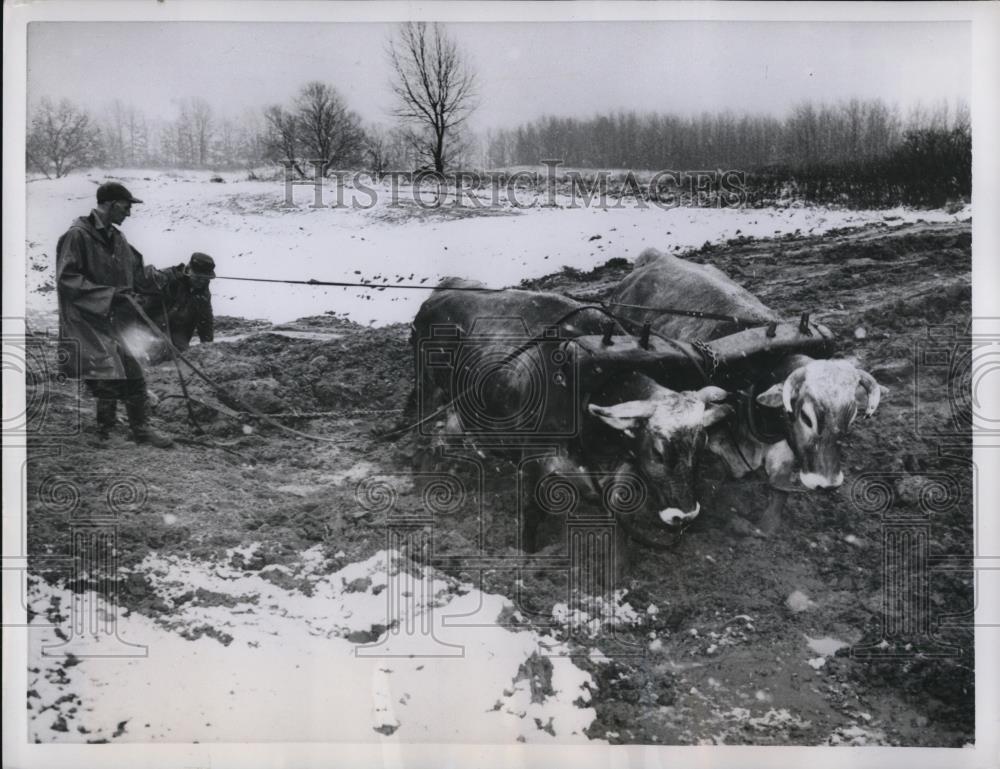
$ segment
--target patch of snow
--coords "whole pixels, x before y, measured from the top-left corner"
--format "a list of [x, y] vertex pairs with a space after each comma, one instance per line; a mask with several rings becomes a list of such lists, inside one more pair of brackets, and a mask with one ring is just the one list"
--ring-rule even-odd
[[848, 727], [839, 727], [827, 739], [827, 745], [866, 746], [889, 745], [884, 731], [874, 729], [868, 729], [855, 725]]
[[792, 715], [787, 709], [782, 708], [777, 710], [773, 709], [769, 709], [763, 716], [748, 719], [750, 726], [758, 730], [777, 727], [784, 728], [792, 727], [801, 728], [808, 728], [811, 724], [811, 722]]
[[813, 638], [805, 636], [809, 649], [816, 653], [825, 656], [833, 656], [838, 650], [849, 646], [850, 644], [839, 639], [827, 636], [820, 638]]
[[[369, 477], [378, 471], [372, 463], [362, 460], [346, 470], [333, 473], [327, 473], [319, 476], [317, 480], [321, 483], [331, 483], [338, 486], [348, 482], [355, 482]], [[394, 482], [395, 478], [386, 476], [385, 480], [390, 483]]]
[[[574, 632], [582, 632], [591, 637], [598, 635], [608, 627], [620, 628], [641, 626], [645, 621], [645, 616], [629, 604], [625, 599], [628, 590], [619, 589], [614, 592], [612, 599], [608, 600], [601, 596], [581, 596], [572, 610], [567, 603], [555, 603], [552, 608], [552, 618], [562, 625], [574, 628]], [[581, 608], [580, 603], [588, 608]]]
[[786, 600], [786, 605], [792, 612], [797, 613], [806, 611], [814, 607], [815, 603], [802, 591], [796, 590], [790, 594]]
[[280, 493], [300, 497], [306, 497], [320, 490], [319, 486], [300, 484], [285, 484], [272, 487], [274, 490]]
[[753, 716], [748, 708], [735, 707], [726, 712], [716, 713], [722, 718], [744, 724], [757, 731], [796, 728], [803, 729], [811, 726], [811, 722], [792, 715], [787, 709], [770, 709], [760, 716]]
[[552, 695], [532, 691], [531, 683], [525, 679], [514, 682], [511, 692], [501, 700], [500, 712], [519, 720], [517, 740], [525, 743], [552, 742], [557, 735], [560, 741], [585, 741], [584, 732], [595, 716], [595, 710], [577, 707], [572, 710], [560, 706], [560, 701], [565, 704], [575, 699], [587, 704], [591, 698], [588, 686], [593, 685], [591, 676], [573, 664], [553, 665], [551, 681]]
[[[513, 608], [509, 601], [403, 560], [393, 551], [384, 551], [332, 573], [322, 574], [325, 557], [318, 546], [304, 552], [300, 562], [270, 566], [262, 574], [235, 569], [226, 561], [208, 563], [151, 554], [132, 571], [147, 579], [170, 611], [149, 616], [134, 611], [117, 617], [117, 635], [82, 636], [90, 652], [103, 651], [105, 658], [64, 657], [57, 632], [68, 635], [74, 596], [64, 586], [33, 581], [28, 597], [39, 627], [30, 635], [28, 688], [35, 692], [29, 714], [29, 737], [43, 742], [338, 741], [374, 741], [511, 743], [517, 740], [561, 743], [581, 741], [596, 712], [585, 705], [596, 685], [589, 674], [574, 665], [565, 646], [531, 632], [513, 632], [496, 624], [496, 619]], [[526, 659], [541, 653], [551, 662], [552, 691], [539, 702], [520, 702], [526, 695], [516, 687], [505, 708], [493, 709]], [[275, 574], [309, 583], [309, 595], [271, 582]], [[115, 658], [122, 641], [146, 646], [146, 656]], [[230, 550], [250, 560], [259, 548], [253, 545]], [[390, 599], [400, 608], [397, 624], [389, 621]], [[525, 719], [510, 713], [524, 709]]]

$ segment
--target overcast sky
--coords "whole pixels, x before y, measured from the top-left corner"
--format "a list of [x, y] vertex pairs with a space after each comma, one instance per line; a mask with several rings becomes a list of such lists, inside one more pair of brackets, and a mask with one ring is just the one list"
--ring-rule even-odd
[[[879, 97], [905, 111], [917, 103], [968, 101], [971, 83], [970, 30], [966, 23], [668, 22], [449, 24], [479, 76], [480, 105], [471, 125], [475, 129], [512, 126], [545, 114], [583, 116], [618, 109], [686, 114], [726, 109], [783, 115], [791, 105], [804, 100], [833, 102], [852, 97]], [[209, 100], [218, 115], [237, 115], [246, 109], [286, 102], [305, 81], [317, 79], [333, 83], [364, 120], [391, 123], [390, 73], [384, 50], [394, 27], [382, 24], [298, 24], [209, 22], [191, 23], [33, 23], [29, 26], [28, 89], [29, 105], [42, 96], [64, 97], [99, 108], [116, 97], [143, 110], [150, 117], [173, 118], [176, 99], [195, 96]]]

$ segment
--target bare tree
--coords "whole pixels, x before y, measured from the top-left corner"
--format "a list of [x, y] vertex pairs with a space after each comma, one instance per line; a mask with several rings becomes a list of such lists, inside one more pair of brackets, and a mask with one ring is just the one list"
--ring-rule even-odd
[[192, 147], [196, 163], [200, 167], [207, 166], [213, 133], [213, 119], [211, 105], [203, 99], [196, 98], [190, 101], [189, 113], [191, 125]]
[[251, 173], [253, 167], [261, 164], [267, 157], [267, 137], [266, 132], [261, 123], [261, 113], [252, 109], [245, 109], [237, 120], [237, 143], [239, 155], [243, 162]]
[[115, 166], [124, 165], [125, 153], [125, 126], [127, 109], [119, 99], [115, 99], [104, 110], [105, 118], [103, 132], [105, 160]]
[[231, 118], [224, 118], [218, 124], [212, 149], [212, 165], [218, 167], [225, 167], [232, 168], [238, 164], [239, 154], [238, 126]]
[[184, 167], [206, 167], [210, 161], [210, 152], [214, 129], [214, 123], [211, 107], [205, 100], [196, 98], [178, 100], [178, 115], [169, 130], [171, 135], [168, 144], [172, 148], [175, 162]]
[[303, 86], [290, 110], [275, 104], [264, 111], [265, 127], [265, 152], [268, 159], [290, 164], [299, 176], [306, 176], [303, 166], [304, 161], [323, 161], [323, 172], [337, 165], [356, 161], [365, 151], [365, 136], [359, 116], [347, 108], [346, 103], [333, 86], [314, 81]]
[[358, 115], [347, 108], [346, 103], [334, 87], [314, 80], [302, 87], [296, 102], [297, 135], [307, 159], [324, 161], [323, 170], [354, 160], [361, 154], [364, 146], [364, 135]]
[[366, 135], [365, 152], [371, 174], [376, 180], [381, 178], [385, 170], [392, 162], [390, 155], [391, 149], [389, 135], [382, 126], [375, 125], [368, 128], [365, 133]]
[[102, 110], [105, 117], [103, 123], [104, 161], [114, 166], [137, 167], [148, 163], [148, 131], [145, 116], [132, 105], [127, 105], [116, 98]]
[[93, 164], [101, 160], [102, 151], [100, 130], [86, 112], [64, 99], [56, 105], [46, 97], [41, 100], [32, 118], [26, 141], [27, 164], [49, 176], [50, 172], [59, 178], [77, 168]]
[[475, 76], [457, 45], [438, 23], [408, 22], [400, 27], [397, 38], [389, 43], [389, 56], [396, 77], [392, 87], [399, 103], [393, 114], [421, 129], [420, 152], [442, 174], [449, 159], [449, 141], [453, 138], [455, 129], [465, 121], [475, 106]]
[[265, 109], [264, 118], [266, 127], [265, 140], [265, 151], [268, 159], [282, 163], [290, 163], [301, 177], [305, 175], [299, 163], [298, 147], [299, 147], [297, 122], [294, 116], [278, 104]]
[[148, 163], [148, 130], [145, 116], [130, 105], [127, 110], [126, 123], [126, 134], [124, 147], [126, 162], [131, 166]]
[[173, 163], [181, 167], [191, 167], [195, 164], [196, 156], [193, 121], [187, 100], [179, 100], [178, 105], [178, 115], [168, 128], [167, 143], [170, 153], [173, 157]]

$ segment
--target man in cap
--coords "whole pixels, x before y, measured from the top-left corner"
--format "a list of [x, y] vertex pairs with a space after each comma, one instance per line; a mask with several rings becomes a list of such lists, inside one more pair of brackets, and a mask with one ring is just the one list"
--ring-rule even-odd
[[149, 424], [147, 393], [142, 368], [126, 344], [126, 331], [140, 322], [131, 303], [137, 296], [137, 291], [148, 292], [158, 290], [152, 278], [156, 271], [144, 269], [142, 255], [131, 246], [118, 228], [130, 214], [132, 205], [140, 202], [121, 183], [107, 182], [97, 189], [97, 205], [88, 216], [77, 218], [58, 242], [56, 274], [61, 338], [65, 342], [64, 372], [74, 378], [82, 378], [97, 401], [97, 435], [103, 441], [109, 439], [117, 420], [117, 401], [123, 400], [134, 440], [165, 449], [173, 444], [170, 437], [153, 429]]
[[[212, 342], [214, 337], [214, 318], [209, 283], [215, 276], [215, 263], [211, 256], [195, 251], [188, 262], [158, 273], [153, 277], [161, 288], [162, 301], [154, 300], [146, 311], [150, 316], [169, 337], [174, 347], [183, 352], [187, 350], [196, 331], [201, 343]], [[164, 345], [150, 355], [151, 362], [158, 362], [169, 358], [169, 352]]]

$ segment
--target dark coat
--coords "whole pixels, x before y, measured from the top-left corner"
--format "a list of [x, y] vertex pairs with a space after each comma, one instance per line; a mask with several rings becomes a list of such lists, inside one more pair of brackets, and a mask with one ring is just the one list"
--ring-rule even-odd
[[77, 218], [58, 242], [56, 274], [60, 324], [60, 337], [63, 349], [62, 370], [68, 377], [88, 379], [128, 379], [125, 361], [130, 356], [122, 337], [128, 329], [140, 322], [128, 304], [114, 301], [116, 288], [125, 288], [140, 291], [149, 291], [157, 289], [144, 270], [142, 255], [129, 244], [123, 234], [114, 226], [103, 222], [95, 210], [89, 216]]
[[[146, 311], [164, 333], [168, 333], [175, 347], [181, 351], [188, 349], [191, 340], [196, 332], [201, 342], [212, 342], [214, 338], [214, 318], [210, 291], [206, 288], [202, 291], [195, 291], [185, 271], [185, 265], [182, 264], [161, 272], [157, 276], [157, 283], [161, 286], [162, 304], [158, 298], [152, 302]], [[165, 358], [170, 355], [165, 349], [159, 357]]]

